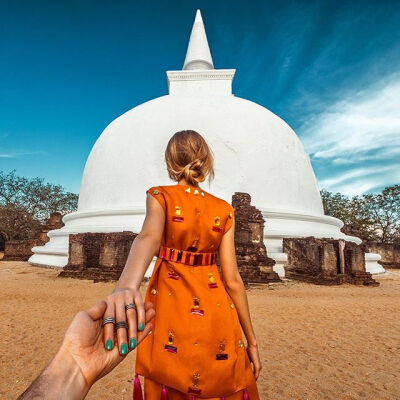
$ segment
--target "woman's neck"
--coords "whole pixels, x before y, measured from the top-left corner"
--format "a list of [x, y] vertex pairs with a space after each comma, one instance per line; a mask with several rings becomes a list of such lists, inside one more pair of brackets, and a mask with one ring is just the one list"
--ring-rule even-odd
[[176, 184], [181, 185], [191, 186], [195, 187], [200, 188], [198, 185], [194, 185], [190, 184], [183, 179], [181, 180]]

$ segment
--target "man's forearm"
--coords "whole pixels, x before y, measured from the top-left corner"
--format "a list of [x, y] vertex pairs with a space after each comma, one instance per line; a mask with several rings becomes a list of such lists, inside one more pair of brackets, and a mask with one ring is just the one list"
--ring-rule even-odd
[[155, 254], [159, 248], [160, 243], [155, 241], [153, 235], [143, 235], [139, 234], [134, 240], [123, 271], [116, 285], [116, 289], [121, 288], [128, 288], [134, 290], [138, 290], [143, 280], [146, 271]]
[[53, 399], [62, 400], [79, 400], [84, 399], [90, 387], [86, 382], [78, 366], [69, 355], [62, 350], [60, 350], [47, 367], [41, 373], [33, 383], [18, 398], [18, 400], [32, 400], [36, 399], [47, 400]]

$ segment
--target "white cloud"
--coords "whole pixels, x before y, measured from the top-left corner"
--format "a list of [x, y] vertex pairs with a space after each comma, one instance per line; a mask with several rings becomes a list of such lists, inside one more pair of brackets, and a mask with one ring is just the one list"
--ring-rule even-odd
[[2, 153], [0, 153], [0, 158], [16, 158], [27, 155], [44, 154], [48, 153], [44, 151], [25, 151], [21, 150], [23, 151], [13, 151]]
[[347, 194], [359, 194], [376, 187], [400, 182], [400, 76], [395, 76], [390, 79], [370, 87], [333, 105], [323, 112], [306, 122], [299, 130], [304, 145], [313, 160], [318, 161], [319, 166], [323, 161], [325, 167], [330, 166], [331, 177], [320, 180], [320, 186]]
[[333, 192], [339, 192], [351, 196], [364, 193], [380, 187], [384, 184], [386, 180], [390, 179], [390, 183], [397, 181], [400, 182], [400, 169], [397, 165], [389, 165], [380, 167], [372, 166], [361, 167], [352, 169], [336, 174], [335, 176], [320, 180], [318, 185], [322, 188], [325, 188]]

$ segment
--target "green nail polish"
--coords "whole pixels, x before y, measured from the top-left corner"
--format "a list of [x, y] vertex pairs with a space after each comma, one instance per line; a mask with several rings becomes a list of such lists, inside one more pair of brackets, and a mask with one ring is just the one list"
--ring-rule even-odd
[[110, 351], [110, 349], [111, 351], [113, 347], [113, 343], [111, 339], [108, 339], [106, 342], [106, 349]]
[[121, 353], [122, 355], [126, 355], [128, 352], [128, 348], [126, 343], [123, 343], [121, 346]]
[[130, 348], [133, 349], [136, 347], [136, 340], [135, 338], [131, 338], [130, 341]]
[[144, 330], [144, 323], [142, 322], [139, 327], [139, 330], [142, 331]]

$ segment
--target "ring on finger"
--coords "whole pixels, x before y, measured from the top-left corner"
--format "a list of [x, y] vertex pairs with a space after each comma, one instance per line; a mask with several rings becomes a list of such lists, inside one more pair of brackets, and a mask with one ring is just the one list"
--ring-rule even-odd
[[116, 322], [114, 317], [108, 317], [104, 319], [102, 323], [103, 326], [110, 323], [115, 324], [115, 322]]
[[125, 306], [125, 310], [131, 309], [135, 309], [135, 310], [137, 309], [135, 304], [134, 303], [130, 303], [126, 305]]
[[128, 329], [128, 326], [127, 322], [123, 321], [119, 322], [117, 322], [115, 326], [115, 329], [118, 330], [119, 328], [123, 328]]

